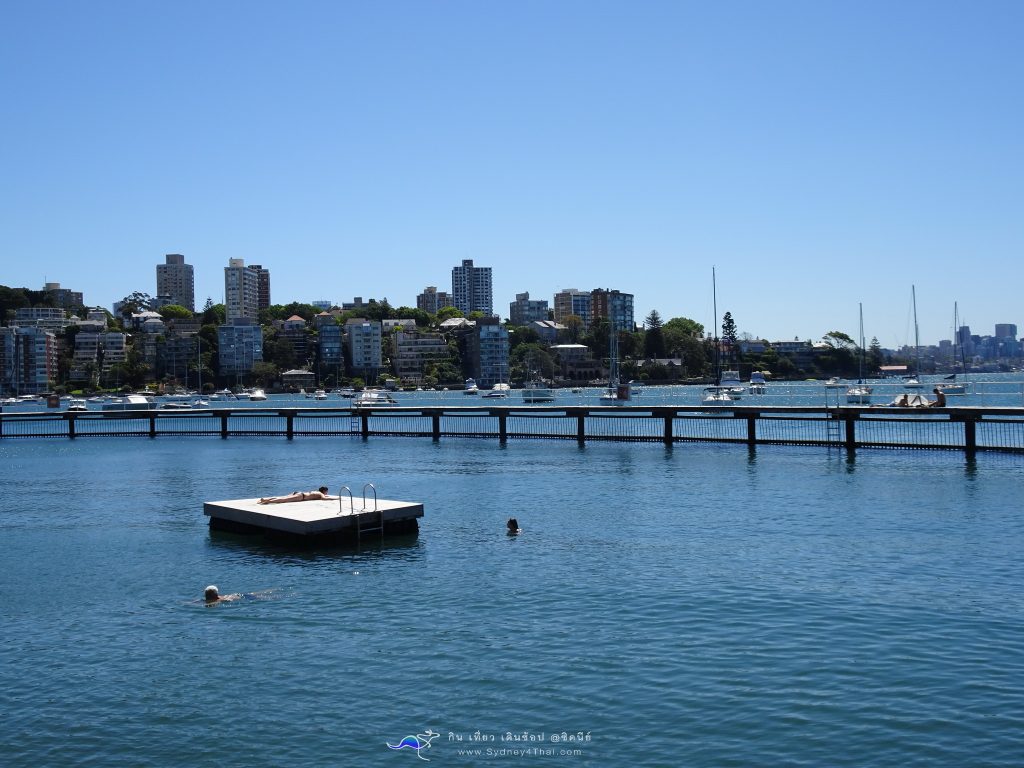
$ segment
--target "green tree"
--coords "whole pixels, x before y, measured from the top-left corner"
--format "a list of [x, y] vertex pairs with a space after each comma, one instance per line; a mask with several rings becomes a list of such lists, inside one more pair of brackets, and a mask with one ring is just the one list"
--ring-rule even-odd
[[665, 339], [662, 328], [663, 324], [660, 315], [656, 310], [652, 310], [644, 320], [645, 331], [643, 335], [643, 353], [645, 358], [666, 358], [666, 346]]
[[464, 316], [463, 312], [457, 308], [452, 306], [444, 307], [439, 309], [436, 315], [437, 321], [439, 323], [449, 319], [465, 317]]
[[840, 331], [831, 331], [824, 335], [822, 341], [835, 349], [852, 349], [857, 346], [855, 340], [845, 333]]
[[225, 324], [226, 320], [226, 308], [224, 304], [211, 304], [208, 298], [207, 305], [203, 311], [200, 321], [203, 326], [211, 325], [216, 326]]
[[184, 306], [171, 304], [161, 307], [158, 312], [164, 320], [179, 319], [187, 320], [193, 318], [193, 313]]
[[584, 332], [584, 327], [582, 318], [577, 315], [569, 315], [562, 319], [561, 325], [565, 326], [569, 342], [574, 344], [578, 343]]

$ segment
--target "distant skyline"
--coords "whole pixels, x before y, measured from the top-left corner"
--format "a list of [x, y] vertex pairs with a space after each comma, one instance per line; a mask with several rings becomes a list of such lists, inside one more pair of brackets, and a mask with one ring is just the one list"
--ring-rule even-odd
[[392, 305], [410, 305], [428, 284], [450, 292], [452, 268], [466, 259], [493, 270], [494, 309], [504, 318], [517, 292], [549, 300], [562, 288], [611, 288], [634, 294], [638, 323], [654, 308], [666, 319], [684, 315], [712, 327], [711, 268], [717, 268], [718, 317], [730, 310], [741, 332], [772, 340], [820, 338], [832, 329], [858, 335], [858, 303], [863, 303], [865, 336], [891, 348], [914, 343], [910, 285], [916, 285], [921, 344], [952, 338], [954, 300], [973, 333], [991, 334], [997, 322], [1024, 325], [1021, 296], [1024, 221], [1022, 119], [1024, 3], [1010, 2], [715, 3], [574, 1], [485, 4], [468, 2], [364, 4], [330, 1], [146, 4], [116, 0], [94, 3], [59, 1], [5, 6], [0, 57], [4, 134], [0, 196], [0, 284], [39, 289], [46, 280], [83, 293], [87, 302], [107, 307], [133, 290], [156, 293], [156, 265], [178, 252], [195, 268], [196, 303], [222, 300], [224, 268], [232, 257], [269, 269], [274, 302], [387, 298]]

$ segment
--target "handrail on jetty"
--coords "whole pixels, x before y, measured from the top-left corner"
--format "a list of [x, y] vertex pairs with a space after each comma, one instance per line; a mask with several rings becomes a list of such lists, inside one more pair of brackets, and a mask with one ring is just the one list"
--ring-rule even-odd
[[599, 441], [662, 442], [669, 444], [692, 442], [740, 443], [750, 445], [782, 444], [858, 448], [942, 449], [946, 450], [1024, 452], [1024, 407], [950, 407], [921, 409], [878, 406], [763, 406], [757, 405], [601, 406], [431, 406], [271, 408], [237, 407], [177, 411], [107, 412], [0, 412], [0, 438], [157, 437], [161, 436], [242, 437], [358, 436], [364, 439], [387, 436], [445, 438], [544, 439]]

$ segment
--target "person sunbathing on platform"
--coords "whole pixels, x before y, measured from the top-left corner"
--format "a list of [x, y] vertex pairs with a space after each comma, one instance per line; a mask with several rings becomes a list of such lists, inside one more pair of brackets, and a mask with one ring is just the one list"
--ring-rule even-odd
[[335, 500], [339, 497], [328, 495], [328, 487], [322, 486], [317, 490], [306, 492], [294, 492], [290, 494], [282, 496], [260, 498], [258, 503], [263, 504], [270, 504], [296, 502], [311, 500]]

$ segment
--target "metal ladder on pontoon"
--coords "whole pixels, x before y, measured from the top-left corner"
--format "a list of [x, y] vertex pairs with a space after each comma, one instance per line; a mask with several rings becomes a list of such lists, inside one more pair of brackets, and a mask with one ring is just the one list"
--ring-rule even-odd
[[[379, 508], [375, 486], [371, 483], [366, 483], [363, 488], [363, 505], [359, 512], [354, 511], [354, 501], [351, 489], [347, 486], [343, 486], [339, 492], [339, 515], [343, 514], [343, 492], [347, 492], [350, 502], [350, 509], [349, 513], [354, 519], [357, 541], [361, 540], [364, 533], [377, 533], [379, 537], [383, 537], [384, 527], [384, 511]], [[374, 504], [372, 509], [367, 509], [367, 498], [366, 493], [368, 488], [372, 491]]]

